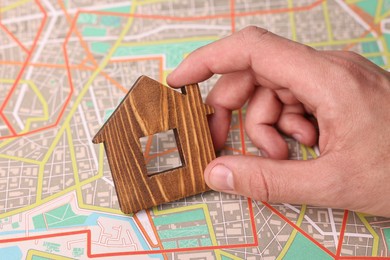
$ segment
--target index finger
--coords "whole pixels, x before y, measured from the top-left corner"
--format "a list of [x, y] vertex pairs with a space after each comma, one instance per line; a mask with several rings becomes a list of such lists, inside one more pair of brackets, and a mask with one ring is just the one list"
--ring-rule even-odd
[[321, 88], [329, 75], [325, 75], [324, 68], [328, 61], [319, 55], [317, 51], [311, 48], [276, 35], [266, 30], [257, 27], [251, 26], [227, 37], [203, 47], [193, 52], [180, 64], [178, 68], [169, 75], [167, 79], [169, 85], [177, 87], [206, 80], [214, 74], [225, 74], [239, 71], [252, 70], [255, 76], [262, 82], [261, 78], [273, 84], [268, 84], [273, 88], [277, 87], [290, 89], [296, 97], [306, 104], [318, 104], [316, 101], [324, 97], [323, 95], [326, 88]]

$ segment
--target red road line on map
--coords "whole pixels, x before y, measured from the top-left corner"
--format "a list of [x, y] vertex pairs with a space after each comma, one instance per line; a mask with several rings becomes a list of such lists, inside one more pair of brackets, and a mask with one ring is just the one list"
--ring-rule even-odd
[[0, 26], [5, 32], [7, 34], [15, 41], [24, 52], [29, 53], [29, 51], [19, 40], [14, 34], [7, 29], [7, 27], [0, 22]]
[[[2, 112], [0, 112], [0, 116], [3, 120], [3, 121], [9, 130], [14, 136], [16, 133], [14, 129], [6, 117]], [[1, 137], [0, 135], [0, 139], [1, 141]]]
[[128, 91], [126, 88], [117, 81], [115, 80], [111, 77], [105, 72], [104, 71], [100, 71], [99, 74], [100, 74], [104, 77], [114, 85], [120, 90], [125, 93], [129, 92]]
[[347, 210], [345, 210], [344, 213], [342, 224], [340, 231], [338, 244], [336, 254], [335, 260], [340, 259], [341, 252], [343, 243], [344, 236], [348, 219], [349, 211]]
[[143, 155], [144, 155], [145, 159], [147, 158], [145, 157], [149, 157], [152, 143], [153, 139], [153, 137], [151, 136], [149, 136], [146, 143], [145, 147], [145, 151]]
[[[355, 43], [351, 43], [347, 45], [342, 49], [344, 51], [348, 51], [349, 50], [359, 43], [360, 42], [353, 42]], [[365, 30], [361, 36], [358, 38], [362, 38], [362, 39], [370, 33], [370, 30]]]
[[158, 250], [146, 250], [140, 251], [126, 252], [122, 252], [102, 253], [92, 254], [90, 251], [91, 247], [88, 247], [88, 251], [87, 253], [88, 257], [92, 258], [105, 257], [121, 256], [128, 255], [134, 255], [155, 254], [172, 253], [185, 252], [198, 251], [196, 252], [203, 251], [207, 251], [211, 250], [224, 249], [243, 248], [257, 246], [254, 244], [238, 244], [234, 245], [230, 245], [208, 246], [201, 247], [183, 248], [166, 249]]
[[[155, 227], [152, 219], [150, 215], [150, 211], [149, 210], [145, 210], [145, 212], [147, 216], [153, 231], [153, 232], [155, 235], [157, 241], [157, 245], [152, 242], [150, 237], [143, 226], [142, 225], [139, 219], [135, 213], [133, 216], [133, 217], [138, 226], [150, 245], [152, 245], [153, 248], [158, 248], [163, 249], [163, 246], [160, 239], [159, 239], [157, 231]], [[164, 253], [163, 252], [163, 257], [164, 259], [168, 259], [166, 254]]]
[[[98, 65], [95, 59], [92, 54], [89, 50], [87, 45], [83, 39], [82, 36], [75, 26], [72, 26], [71, 29], [71, 33], [73, 30], [79, 40], [80, 43], [86, 53], [87, 58], [91, 61], [96, 68], [97, 68]], [[64, 13], [68, 22], [68, 23], [72, 25], [78, 19], [80, 11], [77, 11], [73, 20], [67, 11], [65, 5], [64, 7], [63, 1], [59, 0], [57, 1], [61, 9]], [[82, 63], [85, 62], [84, 60]]]
[[246, 151], [245, 138], [245, 133], [243, 125], [243, 121], [242, 110], [241, 108], [239, 111], [238, 109], [238, 117], [240, 124], [240, 137], [242, 149], [242, 154], [245, 155], [246, 155]]
[[235, 24], [235, 0], [230, 0], [230, 14], [231, 24], [231, 28], [232, 32], [234, 32], [236, 27]]
[[0, 140], [2, 140], [10, 138], [22, 137], [28, 135], [35, 133], [36, 133], [49, 129], [53, 127], [55, 127], [55, 125], [50, 125], [43, 127], [39, 128], [23, 133], [16, 133], [12, 135], [4, 136], [0, 136]]
[[281, 13], [298, 12], [307, 11], [316, 7], [323, 3], [326, 0], [317, 0], [317, 1], [312, 3], [312, 4], [307, 5], [298, 7], [285, 8], [275, 9], [266, 10], [262, 10], [247, 12], [236, 13], [235, 16], [237, 17], [248, 16], [264, 14], [276, 14]]
[[160, 239], [155, 225], [154, 224], [154, 223], [149, 210], [146, 210], [146, 212], [147, 216], [152, 228], [154, 235], [155, 235], [158, 242], [158, 245], [160, 245], [162, 249], [163, 248], [162, 243]]
[[[30, 50], [27, 54], [27, 56], [22, 66], [22, 67], [17, 76], [14, 83], [11, 88], [9, 92], [7, 93], [5, 98], [0, 108], [0, 114], [1, 114], [11, 133], [15, 135], [16, 133], [15, 129], [9, 123], [4, 114], [2, 114], [4, 109], [8, 103], [18, 84], [23, 74], [28, 62], [30, 59], [35, 48], [37, 44], [37, 42], [43, 30], [45, 23], [46, 25], [47, 14], [45, 10], [43, 8], [38, 0], [35, 0], [36, 3], [43, 14], [44, 15], [41, 23], [36, 36], [34, 39], [33, 43]], [[0, 137], [1, 139], [5, 139], [3, 138]]]
[[363, 260], [376, 259], [374, 260], [383, 259], [390, 259], [390, 257], [373, 256], [342, 256], [337, 259], [352, 260]]
[[[76, 16], [73, 21], [70, 29], [68, 34], [67, 34], [64, 42], [62, 46], [63, 50], [63, 54], [65, 62], [68, 80], [69, 81], [69, 85], [71, 89], [71, 93], [73, 93], [74, 88], [73, 84], [72, 79], [70, 68], [69, 60], [67, 52], [66, 45], [72, 32], [73, 28], [75, 25], [75, 21], [77, 20], [78, 14], [76, 14]], [[63, 113], [65, 110], [66, 106], [65, 105], [61, 112]], [[56, 121], [56, 123], [59, 122], [60, 116]], [[70, 101], [69, 95], [67, 101]]]
[[248, 206], [250, 219], [251, 223], [251, 227], [254, 239], [253, 246], [258, 247], [259, 243], [256, 227], [255, 216], [253, 208], [252, 200], [249, 197], [248, 200]]
[[[158, 233], [155, 225], [154, 224], [154, 223], [149, 210], [146, 210], [146, 213], [152, 228], [153, 232], [154, 233], [158, 243], [159, 244], [162, 249], [163, 247], [162, 243], [158, 235]], [[163, 253], [164, 260], [167, 260], [168, 258], [166, 253]]]
[[4, 140], [4, 139], [20, 137], [28, 135], [35, 133], [36, 133], [49, 129], [53, 127], [55, 127], [55, 125], [50, 125], [43, 127], [39, 128], [23, 133], [16, 133], [12, 135], [4, 136], [0, 136], [0, 140]]
[[[73, 83], [69, 83], [70, 91], [67, 97], [63, 106], [62, 107], [56, 120], [54, 123], [54, 126], [57, 126], [62, 118], [68, 105], [69, 104], [74, 92], [74, 88]], [[64, 55], [66, 64], [70, 64], [69, 63], [67, 55]], [[70, 74], [70, 70], [66, 70], [68, 71], [68, 78]]]
[[138, 227], [143, 234], [148, 243], [150, 244], [152, 248], [163, 248], [158, 244], [153, 243], [153, 242], [146, 231], [139, 219], [136, 215], [135, 213], [133, 216], [134, 221], [137, 223]]
[[86, 64], [89, 60], [88, 56], [87, 58], [86, 56], [81, 62], [79, 65], [79, 66], [83, 67], [84, 66], [88, 66]]
[[356, 15], [357, 15], [364, 21], [368, 24], [370, 28], [378, 34], [378, 36], [381, 36], [382, 34], [380, 24], [375, 24], [374, 22], [374, 18], [355, 4], [349, 4], [348, 6], [354, 11]]
[[128, 62], [140, 61], [157, 60], [161, 60], [162, 62], [162, 57], [160, 56], [151, 56], [147, 57], [137, 57], [122, 59], [115, 59], [109, 60], [109, 63], [113, 63]]
[[335, 258], [335, 254], [325, 247], [299, 227], [285, 216], [269, 204], [265, 202], [261, 202], [274, 213], [295, 229], [300, 233], [325, 252], [334, 258]]
[[228, 18], [230, 17], [230, 13], [220, 14], [215, 15], [195, 16], [190, 17], [186, 16], [187, 17], [169, 16], [163, 15], [143, 14], [133, 13], [133, 14], [104, 11], [90, 10], [80, 10], [81, 13], [90, 13], [99, 15], [110, 16], [117, 16], [126, 17], [139, 18], [155, 20], [161, 20], [182, 21], [189, 21], [202, 20], [213, 19], [224, 18]]
[[151, 160], [157, 157], [166, 155], [178, 151], [178, 148], [172, 148], [170, 149], [169, 149], [165, 151], [150, 155], [150, 154], [146, 156], [144, 156], [145, 158], [145, 162], [146, 164], [150, 162], [150, 160]]
[[56, 233], [41, 235], [25, 237], [12, 238], [4, 239], [0, 240], [0, 244], [11, 243], [21, 242], [26, 241], [43, 239], [56, 237], [60, 237], [76, 235], [83, 234], [91, 233], [91, 231], [89, 230], [77, 230], [79, 231], [74, 231], [66, 232]]

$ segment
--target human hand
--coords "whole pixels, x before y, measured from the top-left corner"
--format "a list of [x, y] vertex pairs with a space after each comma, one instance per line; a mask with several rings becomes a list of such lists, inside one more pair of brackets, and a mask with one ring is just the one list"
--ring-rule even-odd
[[[257, 27], [249, 27], [232, 35], [194, 51], [167, 77], [168, 84], [175, 87], [206, 80], [214, 74], [222, 74], [205, 101], [216, 109], [210, 121], [210, 128], [216, 149], [220, 149], [226, 140], [231, 120], [231, 111], [239, 109], [249, 100], [244, 128], [250, 139], [268, 158], [256, 156], [227, 156], [219, 157], [209, 164], [205, 171], [205, 180], [212, 189], [247, 196], [259, 201], [307, 204], [312, 205], [348, 209], [378, 215], [390, 217], [390, 87], [389, 74], [374, 64], [354, 52], [332, 51], [317, 51], [304, 45], [290, 41]], [[286, 160], [288, 155], [287, 145], [276, 128], [304, 144], [311, 146], [318, 142], [321, 156], [315, 160], [303, 161]], [[319, 137], [312, 123], [304, 117], [306, 113], [314, 115], [318, 121]]]

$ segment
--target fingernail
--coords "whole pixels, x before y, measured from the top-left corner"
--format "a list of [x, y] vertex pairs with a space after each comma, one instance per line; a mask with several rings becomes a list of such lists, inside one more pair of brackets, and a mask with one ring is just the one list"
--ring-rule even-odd
[[265, 151], [261, 149], [260, 148], [260, 153], [262, 157], [267, 158], [269, 158], [269, 154]]
[[233, 178], [233, 174], [231, 170], [224, 165], [220, 164], [216, 164], [212, 169], [210, 173], [209, 179], [210, 183], [213, 187], [214, 188], [218, 190], [233, 190], [234, 188]]
[[299, 134], [292, 134], [292, 137], [299, 142], [301, 142], [302, 138], [303, 137]]

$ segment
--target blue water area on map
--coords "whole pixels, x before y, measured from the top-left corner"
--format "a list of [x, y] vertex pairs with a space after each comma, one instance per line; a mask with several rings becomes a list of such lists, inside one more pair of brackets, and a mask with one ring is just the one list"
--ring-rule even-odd
[[155, 258], [163, 260], [164, 259], [162, 255], [148, 255], [149, 257], [154, 258]]
[[[26, 232], [26, 230], [11, 230], [13, 231], [8, 231], [0, 232], [0, 237], [2, 236], [6, 236], [18, 234], [25, 234]], [[48, 230], [45, 228], [40, 228], [38, 229], [32, 229], [28, 230], [28, 233], [31, 233], [44, 232]]]
[[22, 259], [22, 252], [18, 246], [12, 246], [10, 247], [0, 248], [0, 253], [1, 259], [14, 260], [18, 259]]

